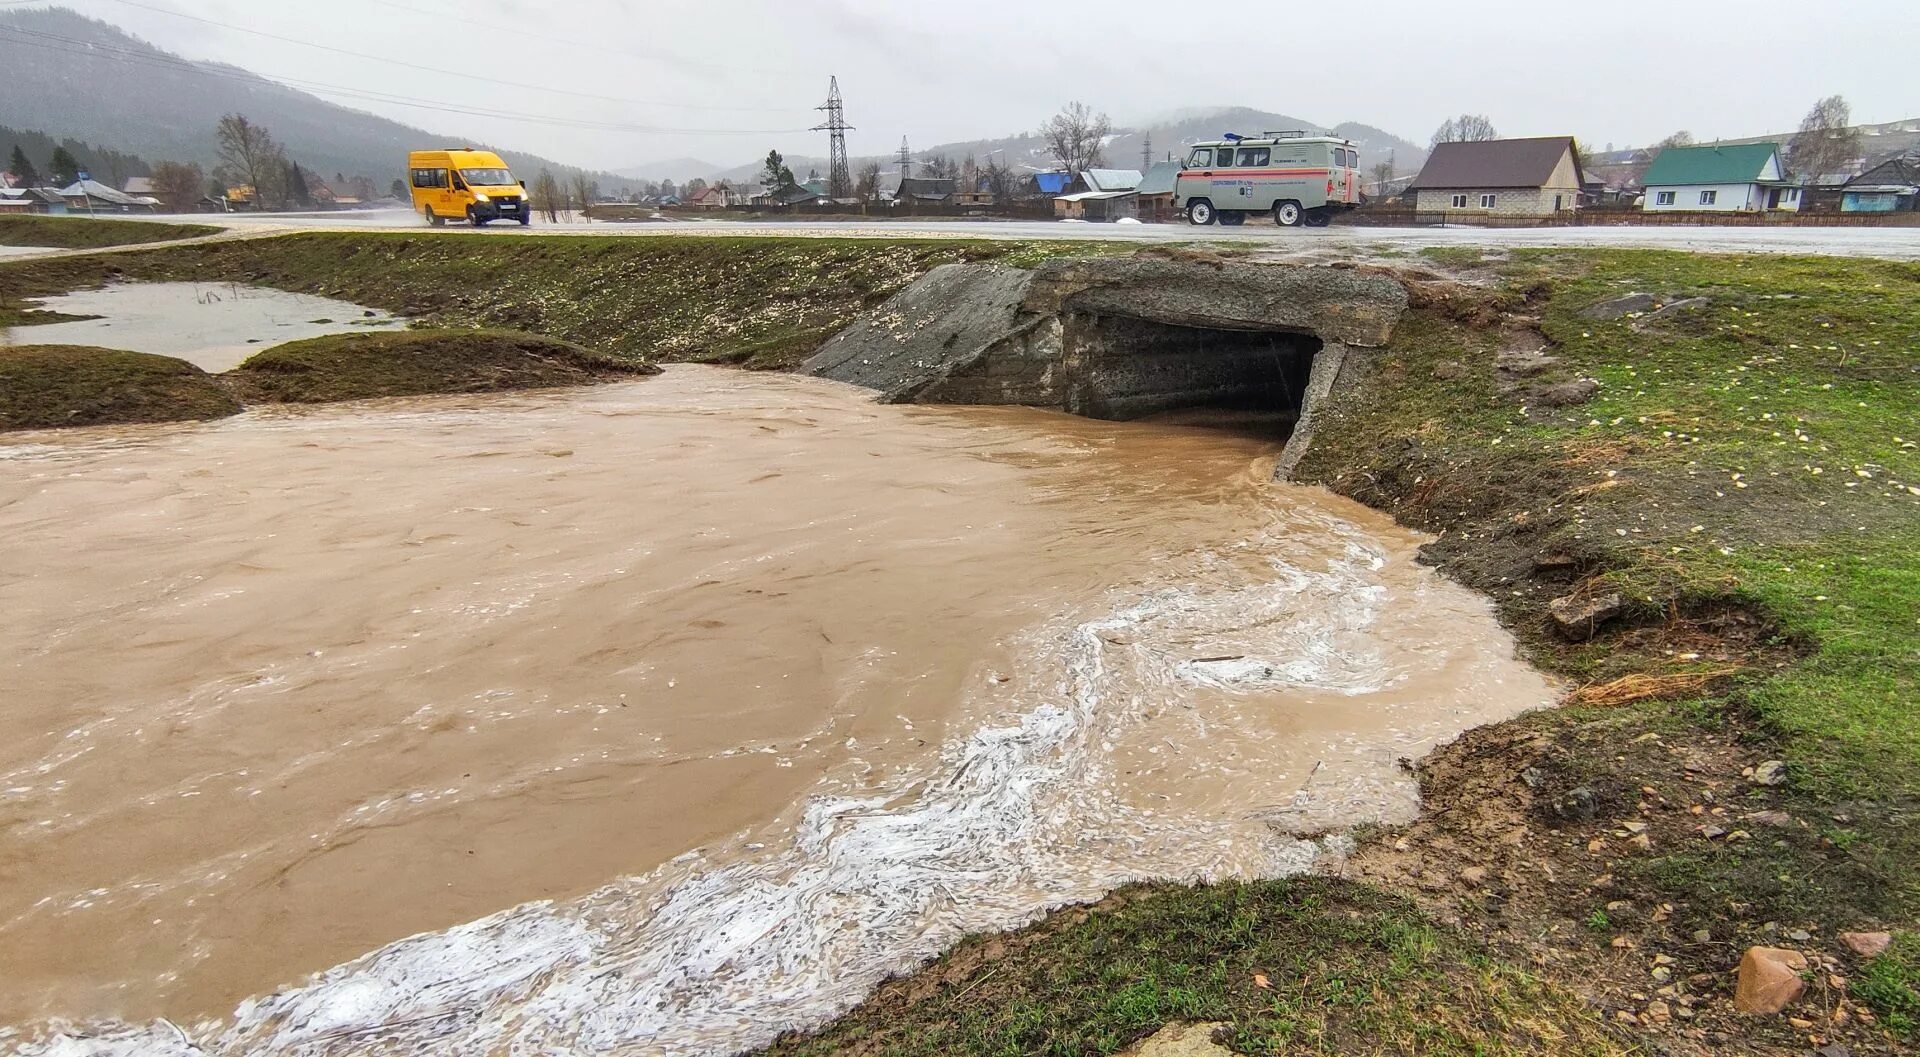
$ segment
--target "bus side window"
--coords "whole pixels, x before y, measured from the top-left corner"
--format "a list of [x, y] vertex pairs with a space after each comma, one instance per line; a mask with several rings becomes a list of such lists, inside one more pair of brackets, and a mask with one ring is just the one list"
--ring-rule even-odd
[[1239, 152], [1238, 165], [1242, 167], [1249, 167], [1264, 166], [1270, 163], [1270, 148], [1241, 148]]
[[413, 187], [426, 189], [446, 187], [446, 170], [432, 169], [413, 169], [412, 174]]

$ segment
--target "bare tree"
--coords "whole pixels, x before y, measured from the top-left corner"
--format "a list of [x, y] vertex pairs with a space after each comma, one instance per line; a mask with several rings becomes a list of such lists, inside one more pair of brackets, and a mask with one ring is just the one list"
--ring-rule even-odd
[[878, 201], [880, 191], [879, 183], [882, 173], [882, 169], [878, 162], [869, 160], [860, 170], [854, 195], [866, 202]]
[[1850, 106], [1842, 96], [1834, 95], [1817, 101], [1801, 123], [1798, 132], [1790, 141], [1787, 160], [1790, 168], [1798, 175], [1811, 179], [1825, 174], [1845, 171], [1861, 153], [1861, 133], [1851, 123]]
[[1374, 195], [1384, 197], [1387, 192], [1387, 188], [1393, 179], [1397, 168], [1395, 153], [1390, 151], [1387, 157], [1373, 165], [1371, 171], [1375, 184]]
[[1437, 146], [1441, 143], [1486, 141], [1498, 139], [1499, 135], [1488, 116], [1473, 114], [1462, 114], [1457, 117], [1446, 119], [1433, 135], [1429, 146]]
[[277, 199], [278, 186], [285, 168], [284, 152], [265, 127], [251, 123], [242, 113], [223, 115], [216, 127], [218, 155], [223, 166], [230, 175], [253, 189], [255, 208], [262, 208]]
[[189, 211], [202, 193], [206, 178], [198, 164], [163, 161], [152, 165], [151, 179], [156, 195], [168, 210], [175, 212]]
[[1692, 133], [1686, 130], [1679, 130], [1662, 139], [1655, 145], [1656, 149], [1664, 149], [1670, 147], [1683, 147], [1695, 145], [1696, 140]]
[[1105, 113], [1096, 115], [1084, 104], [1076, 101], [1070, 103], [1041, 126], [1040, 134], [1054, 158], [1068, 171], [1075, 173], [1100, 166], [1103, 162], [1103, 149], [1106, 139], [1111, 132], [1111, 122]]
[[548, 223], [557, 223], [559, 210], [562, 206], [561, 200], [562, 194], [558, 182], [550, 170], [543, 168], [535, 179], [531, 194], [531, 206], [544, 215]]
[[997, 158], [991, 158], [983, 172], [984, 181], [987, 189], [994, 199], [995, 206], [1004, 209], [1009, 207], [1017, 195], [1020, 187], [1020, 178], [1012, 167], [1004, 164]]
[[595, 187], [584, 172], [574, 172], [570, 182], [570, 197], [577, 205], [583, 219], [590, 218], [591, 204], [597, 196]]

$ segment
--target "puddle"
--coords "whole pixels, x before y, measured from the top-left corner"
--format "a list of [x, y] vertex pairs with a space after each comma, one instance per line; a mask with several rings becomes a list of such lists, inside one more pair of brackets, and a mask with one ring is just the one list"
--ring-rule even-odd
[[261, 349], [296, 340], [367, 329], [388, 330], [405, 328], [404, 318], [335, 299], [232, 284], [174, 283], [123, 284], [33, 300], [34, 307], [90, 319], [8, 328], [4, 334], [5, 344], [59, 344], [97, 346], [179, 357], [210, 372], [226, 371]]

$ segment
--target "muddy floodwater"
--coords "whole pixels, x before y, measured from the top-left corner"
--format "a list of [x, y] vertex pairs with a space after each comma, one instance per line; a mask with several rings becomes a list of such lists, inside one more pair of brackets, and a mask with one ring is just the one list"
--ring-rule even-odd
[[0, 680], [7, 688], [0, 720], [0, 1020], [30, 1052], [64, 1029], [73, 1054], [725, 1053], [839, 1012], [882, 978], [972, 931], [1011, 926], [1132, 879], [1273, 876], [1304, 869], [1329, 849], [1317, 832], [1413, 811], [1415, 788], [1396, 761], [1552, 698], [1479, 599], [1414, 562], [1420, 538], [1355, 503], [1269, 480], [1276, 443], [1187, 424], [1094, 422], [1035, 410], [887, 407], [833, 382], [682, 367], [637, 383], [519, 395], [393, 401], [244, 415], [214, 423], [15, 434], [0, 449]]
[[118, 284], [31, 301], [34, 308], [96, 318], [14, 327], [4, 331], [5, 343], [95, 346], [179, 357], [211, 373], [228, 370], [255, 353], [276, 344], [335, 333], [403, 328], [405, 320], [341, 300], [236, 284], [167, 282]]

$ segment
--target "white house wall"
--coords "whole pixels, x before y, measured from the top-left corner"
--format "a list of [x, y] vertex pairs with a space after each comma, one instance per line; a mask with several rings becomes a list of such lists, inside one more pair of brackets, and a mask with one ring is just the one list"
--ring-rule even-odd
[[[1765, 210], [1765, 188], [1755, 184], [1708, 184], [1704, 185], [1672, 185], [1646, 186], [1643, 210], [1650, 212], [1732, 212]], [[1716, 203], [1710, 205], [1700, 204], [1699, 197], [1701, 191], [1718, 191]], [[1659, 192], [1674, 191], [1674, 203], [1669, 205], [1657, 204]]]

